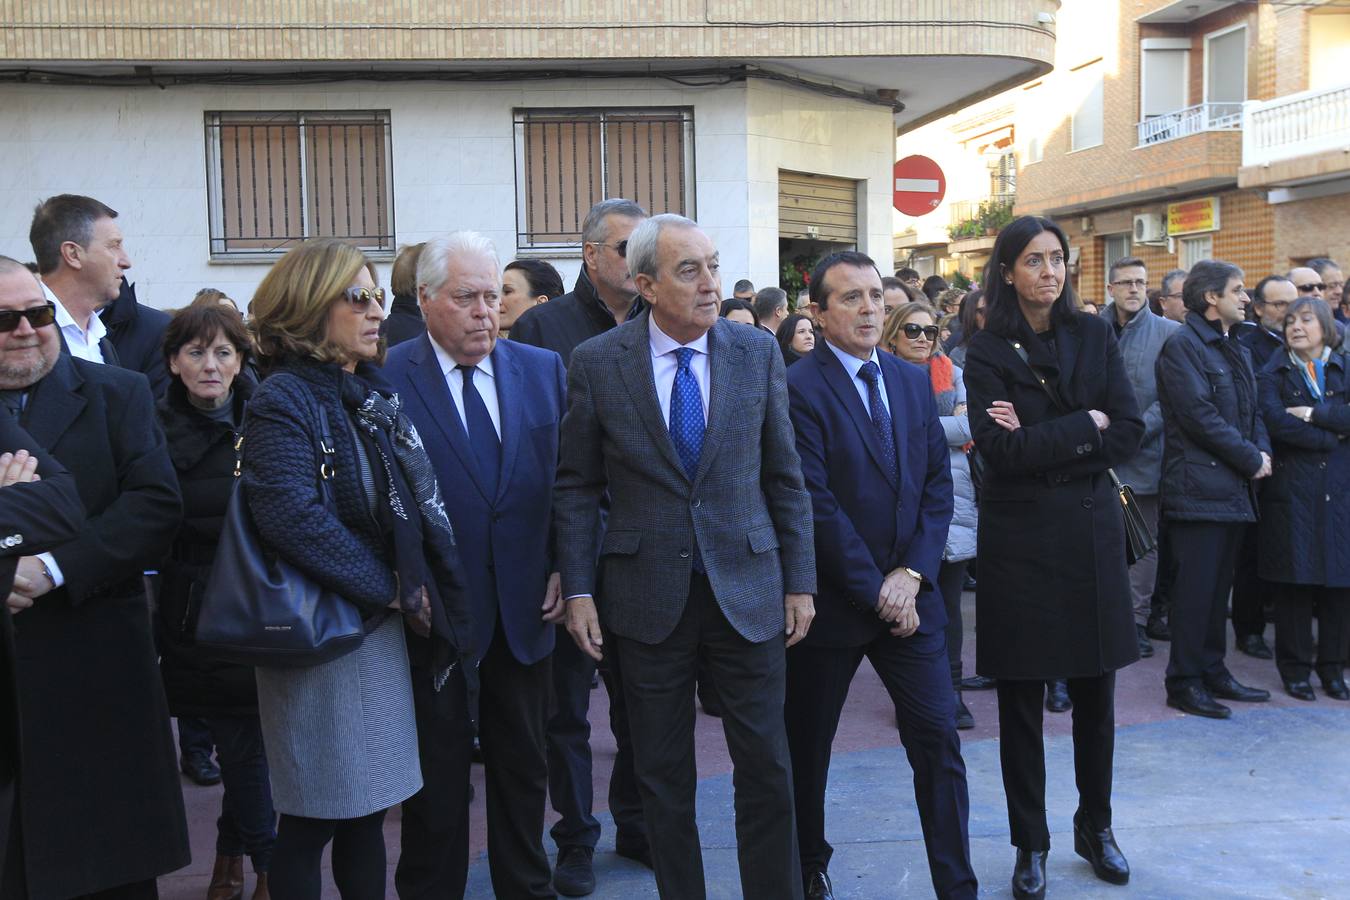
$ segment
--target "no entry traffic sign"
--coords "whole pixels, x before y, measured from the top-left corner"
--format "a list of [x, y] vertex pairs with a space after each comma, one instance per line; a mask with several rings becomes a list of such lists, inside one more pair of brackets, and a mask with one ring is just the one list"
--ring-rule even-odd
[[941, 202], [945, 193], [945, 176], [938, 164], [930, 158], [919, 155], [911, 155], [895, 163], [893, 168], [894, 186], [894, 206], [899, 212], [916, 217], [932, 212]]

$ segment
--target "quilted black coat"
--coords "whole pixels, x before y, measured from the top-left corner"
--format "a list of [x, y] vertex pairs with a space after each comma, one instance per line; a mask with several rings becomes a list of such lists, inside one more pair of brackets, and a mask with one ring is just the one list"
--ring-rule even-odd
[[[236, 481], [235, 429], [230, 422], [213, 419], [192, 407], [182, 382], [175, 377], [156, 407], [183, 495], [184, 518], [168, 561], [163, 567], [157, 618], [161, 668], [171, 712], [176, 716], [240, 716], [257, 714], [256, 685], [252, 668], [213, 660], [198, 651], [192, 642], [195, 629], [194, 585], [206, 586], [224, 518]], [[251, 380], [240, 377], [233, 382], [234, 422], [242, 422], [244, 406], [254, 390]]]
[[[1350, 357], [1344, 351], [1334, 351], [1325, 366], [1325, 392], [1321, 402], [1316, 401], [1295, 364], [1285, 352], [1274, 353], [1258, 377], [1261, 412], [1273, 444], [1273, 473], [1261, 491], [1261, 509], [1259, 571], [1264, 580], [1284, 583], [1350, 587], [1350, 547], [1345, 538], [1350, 532], [1350, 446], [1346, 439], [1350, 432]], [[1299, 406], [1313, 407], [1312, 422], [1306, 423], [1284, 410]]]

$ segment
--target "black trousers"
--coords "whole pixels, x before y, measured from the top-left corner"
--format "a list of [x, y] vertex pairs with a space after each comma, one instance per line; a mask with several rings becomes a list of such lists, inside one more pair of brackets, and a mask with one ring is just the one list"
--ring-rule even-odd
[[1254, 523], [1244, 527], [1243, 534], [1235, 562], [1231, 604], [1232, 627], [1236, 639], [1263, 634], [1267, 625], [1264, 610], [1264, 603], [1274, 595], [1275, 586], [1259, 577], [1258, 570], [1259, 544], [1259, 525]]
[[[1323, 681], [1340, 677], [1350, 651], [1350, 589], [1331, 588], [1319, 586], [1279, 584], [1274, 609], [1275, 629], [1275, 657], [1278, 670], [1285, 681], [1308, 680], [1314, 667]], [[1314, 646], [1312, 618], [1317, 610], [1317, 639]]]
[[938, 588], [942, 596], [948, 621], [945, 632], [947, 653], [953, 687], [962, 679], [962, 657], [964, 633], [961, 602], [968, 561], [950, 562], [945, 561], [940, 564], [938, 576]]
[[619, 637], [610, 645], [618, 654], [631, 725], [636, 770], [648, 834], [657, 837], [650, 843], [659, 893], [666, 900], [702, 900], [706, 895], [702, 857], [695, 817], [694, 692], [700, 665], [716, 686], [723, 708], [722, 723], [732, 763], [738, 859], [743, 897], [767, 900], [801, 900], [802, 891], [793, 814], [792, 778], [783, 717], [785, 666], [783, 637], [779, 634], [755, 645], [734, 630], [717, 604], [705, 574], [694, 573], [684, 613], [672, 634], [656, 645]]
[[1150, 618], [1165, 618], [1169, 615], [1171, 591], [1176, 572], [1176, 562], [1173, 554], [1168, 521], [1160, 517], [1158, 524], [1157, 546], [1158, 562], [1155, 577], [1155, 585], [1150, 606]]
[[26, 896], [26, 880], [21, 835], [21, 821], [18, 803], [19, 784], [10, 772], [0, 772], [0, 897], [11, 897], [22, 898]]
[[966, 773], [954, 720], [955, 697], [943, 632], [899, 638], [884, 632], [870, 644], [858, 647], [793, 646], [787, 653], [787, 697], [784, 712], [792, 760], [795, 801], [803, 875], [827, 867], [833, 851], [825, 836], [825, 800], [832, 744], [851, 682], [864, 656], [870, 660], [895, 704], [900, 737], [913, 772], [915, 796], [936, 896], [943, 898], [975, 898], [978, 886], [971, 862], [968, 835], [969, 802]]
[[[594, 660], [578, 648], [567, 630], [559, 625], [552, 657], [552, 704], [546, 727], [549, 798], [560, 818], [549, 831], [558, 848], [570, 846], [596, 847], [602, 826], [593, 813], [593, 769], [588, 716], [592, 677], [598, 667]], [[608, 654], [599, 667], [610, 701], [609, 710], [610, 726], [616, 742], [616, 752], [609, 787], [609, 807], [621, 842], [634, 847], [646, 846], [647, 840], [633, 762], [633, 753], [626, 705], [620, 681], [616, 654]]]
[[325, 847], [332, 842], [331, 856], [333, 879], [342, 900], [384, 900], [387, 862], [383, 831], [386, 809], [360, 818], [337, 820], [281, 815], [275, 855], [270, 873], [269, 887], [272, 896], [289, 900], [319, 900], [322, 894], [322, 858]]
[[[549, 658], [527, 666], [516, 660], [509, 648], [500, 621], [479, 667], [480, 695], [478, 732], [484, 763], [489, 868], [495, 895], [504, 898], [553, 897], [551, 869], [543, 847], [543, 825], [547, 786], [544, 726], [551, 682]], [[414, 669], [414, 700], [424, 787], [403, 804], [402, 845], [395, 881], [401, 900], [442, 900], [464, 896], [468, 859], [468, 789], [473, 733], [464, 704], [462, 676], [448, 681], [439, 693], [432, 690], [429, 675]]]
[[1171, 637], [1165, 683], [1169, 693], [1208, 680], [1221, 679], [1229, 674], [1224, 662], [1226, 647], [1225, 622], [1229, 595], [1233, 580], [1235, 560], [1246, 525], [1239, 523], [1174, 521], [1169, 523], [1169, 535], [1177, 568], [1172, 590], [1169, 620]]
[[[1045, 762], [1043, 727], [1045, 681], [999, 680], [997, 684], [1000, 731], [1000, 759], [1008, 809], [1011, 843], [1021, 850], [1049, 851], [1050, 841], [1045, 805]], [[1095, 677], [1066, 679], [1072, 705], [1072, 728], [1076, 785], [1079, 793], [1079, 809], [1095, 831], [1110, 827], [1114, 745], [1114, 671]]]

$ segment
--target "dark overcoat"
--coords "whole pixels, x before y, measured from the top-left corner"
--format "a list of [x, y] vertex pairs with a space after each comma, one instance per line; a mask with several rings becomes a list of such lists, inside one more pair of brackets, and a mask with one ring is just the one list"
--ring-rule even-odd
[[136, 298], [135, 287], [123, 277], [120, 296], [99, 314], [107, 330], [107, 340], [116, 348], [116, 365], [145, 374], [156, 399], [162, 398], [167, 390], [170, 378], [163, 352], [163, 337], [171, 317], [162, 310], [140, 304]]
[[[156, 408], [182, 493], [184, 517], [168, 559], [161, 568], [161, 581], [156, 613], [161, 669], [171, 714], [182, 717], [257, 716], [256, 682], [253, 668], [214, 659], [197, 649], [194, 639], [200, 592], [206, 588], [225, 516], [236, 482], [243, 448], [236, 449], [239, 434], [230, 421], [214, 419], [192, 407], [183, 383], [175, 376]], [[233, 422], [242, 426], [245, 404], [255, 388], [249, 379], [237, 376], [232, 385]]]
[[[1258, 378], [1261, 413], [1274, 448], [1272, 474], [1261, 490], [1260, 577], [1273, 582], [1350, 588], [1350, 508], [1345, 501], [1350, 495], [1350, 442], [1350, 355], [1334, 350], [1325, 366], [1325, 391], [1321, 401], [1315, 399], [1295, 364], [1284, 351], [1272, 355]], [[1313, 407], [1312, 421], [1306, 423], [1284, 410], [1299, 406]]]
[[77, 896], [163, 875], [189, 863], [188, 838], [168, 711], [156, 661], [142, 571], [158, 567], [182, 516], [179, 492], [146, 379], [141, 374], [61, 355], [50, 373], [30, 389], [21, 424], [73, 474], [89, 518], [77, 538], [51, 551], [65, 579], [63, 586], [41, 597], [15, 621], [23, 737], [22, 824], [28, 886], [32, 900]]
[[1251, 478], [1261, 466], [1261, 453], [1270, 451], [1269, 439], [1257, 405], [1256, 384], [1249, 351], [1240, 341], [1224, 335], [1200, 314], [1188, 312], [1184, 323], [1165, 343], [1155, 365], [1159, 397], [1164, 419], [1164, 455], [1160, 494], [1162, 515], [1165, 519], [1237, 523], [1256, 521], [1257, 502]]
[[[1144, 426], [1111, 326], [1099, 318], [1076, 313], [1071, 323], [1055, 324], [1053, 355], [1022, 320], [1018, 340], [1057, 395], [1058, 405], [1052, 403], [1034, 374], [1008, 340], [986, 330], [974, 335], [969, 345], [964, 372], [973, 438], [986, 465], [979, 509], [978, 539], [980, 574], [977, 596], [977, 672], [1006, 680], [1097, 676], [1137, 661], [1138, 651], [1126, 565], [1124, 524], [1119, 501], [1106, 470], [1131, 458], [1139, 448]], [[996, 400], [1012, 401], [1022, 427], [1012, 433], [997, 425], [986, 412]], [[1112, 424], [1099, 432], [1088, 411], [1104, 411]]]

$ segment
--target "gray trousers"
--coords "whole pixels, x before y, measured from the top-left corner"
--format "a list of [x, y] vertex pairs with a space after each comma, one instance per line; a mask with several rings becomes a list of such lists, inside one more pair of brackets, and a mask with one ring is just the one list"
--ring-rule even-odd
[[[1155, 549], [1129, 567], [1129, 578], [1133, 609], [1137, 624], [1145, 625], [1150, 613], [1152, 596], [1154, 592], [1158, 561], [1158, 550]], [[1158, 495], [1136, 495], [1138, 506], [1154, 537], [1157, 538], [1160, 504]]]

